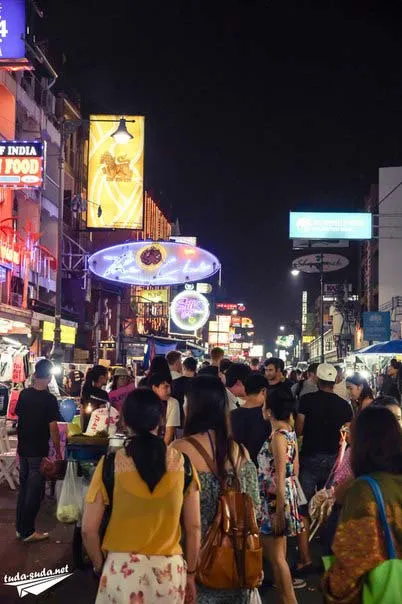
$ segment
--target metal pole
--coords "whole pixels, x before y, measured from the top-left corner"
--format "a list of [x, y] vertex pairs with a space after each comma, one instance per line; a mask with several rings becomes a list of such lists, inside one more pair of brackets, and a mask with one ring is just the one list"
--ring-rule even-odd
[[121, 363], [121, 350], [120, 352], [121, 346], [121, 294], [119, 293], [117, 297], [116, 312], [116, 363]]
[[63, 117], [61, 124], [60, 136], [59, 163], [59, 181], [58, 204], [58, 221], [57, 244], [56, 254], [57, 260], [56, 285], [55, 308], [55, 320], [54, 341], [51, 356], [52, 360], [61, 363], [63, 356], [63, 351], [61, 347], [61, 327], [62, 269], [63, 224], [64, 202], [64, 180], [65, 158], [65, 126]]
[[321, 358], [320, 356], [321, 363], [324, 363], [325, 358], [324, 357], [324, 298], [323, 300], [324, 292], [324, 282], [323, 259], [323, 253], [321, 253], [320, 272], [320, 331], [321, 347], [320, 345], [321, 351]]

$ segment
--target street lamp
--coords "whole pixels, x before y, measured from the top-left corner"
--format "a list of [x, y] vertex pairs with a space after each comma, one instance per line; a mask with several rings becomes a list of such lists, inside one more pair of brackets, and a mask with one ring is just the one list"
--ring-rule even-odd
[[[63, 351], [61, 345], [61, 319], [62, 285], [62, 252], [64, 228], [63, 218], [64, 210], [64, 187], [65, 165], [65, 146], [67, 141], [67, 137], [74, 133], [81, 125], [88, 125], [91, 120], [77, 119], [68, 119], [62, 118], [60, 125], [60, 144], [58, 160], [59, 166], [58, 216], [58, 230], [56, 250], [57, 264], [56, 281], [54, 342], [51, 353], [51, 359], [57, 364], [61, 363], [63, 356]], [[117, 143], [122, 144], [128, 143], [133, 137], [128, 131], [126, 125], [127, 121], [123, 117], [119, 119], [119, 124], [117, 130], [110, 135]], [[95, 121], [110, 122], [116, 122], [117, 120], [109, 119]], [[102, 213], [102, 209], [100, 205], [98, 207], [98, 218]], [[132, 123], [136, 120], [128, 120]]]
[[285, 330], [285, 326], [284, 325], [280, 325], [279, 329], [283, 332]]
[[300, 274], [300, 270], [296, 269], [292, 269], [291, 271], [291, 275], [294, 277], [296, 277]]

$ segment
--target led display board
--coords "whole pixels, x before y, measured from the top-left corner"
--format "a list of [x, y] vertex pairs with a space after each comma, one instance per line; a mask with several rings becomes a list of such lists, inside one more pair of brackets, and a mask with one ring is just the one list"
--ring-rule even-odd
[[18, 189], [33, 188], [41, 188], [43, 184], [44, 160], [44, 143], [41, 141], [6, 141], [2, 140], [0, 143], [0, 186]]
[[[143, 229], [144, 193], [143, 186], [144, 156], [144, 116], [90, 115], [88, 176], [88, 194], [87, 227], [91, 229]], [[121, 118], [126, 119], [126, 129], [132, 137], [127, 143], [117, 143], [113, 136], [119, 126]]]
[[153, 285], [157, 286], [181, 284], [204, 279], [219, 271], [221, 265], [218, 259], [211, 253], [198, 247], [172, 242], [137, 242], [133, 241], [100, 250], [90, 257], [88, 263], [91, 272], [104, 279], [128, 285]]
[[322, 212], [290, 212], [289, 219], [289, 238], [294, 239], [352, 239], [363, 240], [372, 238], [372, 213]]
[[[75, 343], [76, 333], [76, 328], [71, 326], [61, 325], [61, 343], [72, 345], [76, 344]], [[42, 341], [54, 341], [54, 336], [55, 326], [53, 322], [43, 321], [43, 326]]]

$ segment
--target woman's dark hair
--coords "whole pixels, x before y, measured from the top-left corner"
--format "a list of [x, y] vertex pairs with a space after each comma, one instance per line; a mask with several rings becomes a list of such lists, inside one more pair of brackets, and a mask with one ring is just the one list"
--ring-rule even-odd
[[163, 413], [163, 406], [158, 396], [151, 390], [147, 388], [139, 388], [130, 393], [125, 400], [122, 411], [125, 424], [135, 433], [126, 443], [125, 447], [127, 454], [131, 456], [138, 472], [152, 493], [166, 472], [166, 446], [163, 440], [150, 432], [159, 426]]
[[289, 387], [281, 386], [268, 392], [265, 403], [265, 408], [270, 410], [275, 419], [279, 421], [288, 421], [295, 410], [295, 399]]
[[107, 376], [109, 370], [105, 366], [99, 365], [94, 365], [93, 367], [87, 370], [82, 388], [81, 398], [86, 401], [91, 395], [93, 387], [93, 383], [97, 382], [101, 376]]
[[158, 355], [153, 358], [150, 365], [148, 376], [156, 374], [164, 376], [171, 381], [171, 374], [169, 366], [167, 359], [163, 356]]
[[380, 471], [395, 474], [402, 473], [402, 432], [399, 424], [392, 413], [384, 407], [369, 406], [360, 412], [353, 425], [352, 436], [352, 450], [351, 457], [352, 467], [355, 477], [374, 472]]
[[227, 411], [228, 407], [228, 403], [226, 390], [221, 380], [213, 376], [202, 375], [193, 378], [187, 397], [188, 410], [184, 428], [184, 435], [189, 436], [214, 430], [216, 439], [216, 460], [219, 476], [223, 479], [225, 472], [225, 465], [227, 458], [233, 464], [233, 458], [232, 454], [234, 441], [229, 434]]
[[371, 406], [376, 407], [383, 407], [396, 406], [401, 407], [401, 403], [395, 398], [391, 396], [387, 395], [382, 395], [375, 398], [371, 404]]
[[368, 398], [374, 399], [373, 393], [366, 379], [362, 377], [360, 373], [355, 373], [352, 375], [347, 377], [345, 381], [360, 387], [362, 387], [362, 391], [359, 397], [359, 401], [362, 401]]

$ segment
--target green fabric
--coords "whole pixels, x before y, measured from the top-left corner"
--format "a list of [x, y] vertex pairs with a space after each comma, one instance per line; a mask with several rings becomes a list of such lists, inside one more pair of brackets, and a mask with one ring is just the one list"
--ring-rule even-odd
[[364, 581], [362, 599], [363, 604], [395, 604], [401, 601], [402, 597], [402, 560], [398, 559], [386, 561], [368, 573]]

